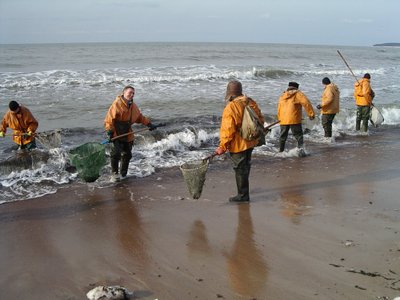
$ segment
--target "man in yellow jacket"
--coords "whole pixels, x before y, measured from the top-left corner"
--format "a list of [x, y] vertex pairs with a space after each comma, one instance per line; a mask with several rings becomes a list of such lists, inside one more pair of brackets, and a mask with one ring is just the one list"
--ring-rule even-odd
[[322, 78], [322, 83], [324, 86], [324, 90], [321, 99], [321, 104], [317, 105], [317, 109], [321, 110], [322, 117], [321, 118], [322, 125], [325, 133], [324, 137], [332, 137], [332, 124], [336, 114], [339, 112], [339, 104], [340, 92], [337, 86], [333, 82], [332, 84], [328, 77]]
[[29, 109], [24, 106], [20, 105], [15, 101], [9, 101], [9, 110], [4, 116], [0, 128], [0, 137], [4, 137], [8, 127], [13, 129], [13, 140], [19, 147], [19, 149], [24, 149], [31, 150], [36, 148], [36, 144], [34, 135], [38, 126], [38, 122], [33, 116]]
[[[111, 157], [111, 166], [112, 172], [111, 181], [116, 182], [120, 180], [119, 171], [119, 165], [121, 160], [120, 172], [121, 176], [126, 177], [129, 165], [132, 155], [131, 151], [133, 146], [134, 136], [131, 126], [135, 123], [140, 123], [149, 127], [149, 130], [154, 130], [157, 126], [153, 126], [147, 117], [143, 116], [136, 104], [132, 101], [136, 90], [131, 86], [126, 86], [123, 90], [122, 94], [117, 96], [108, 111], [104, 121], [105, 129], [108, 135], [109, 141], [113, 143], [110, 155]], [[112, 139], [121, 135], [125, 135], [123, 137]]]
[[256, 102], [242, 93], [242, 85], [239, 81], [233, 80], [228, 83], [226, 91], [225, 100], [227, 103], [223, 111], [220, 129], [220, 142], [218, 148], [214, 151], [218, 156], [228, 151], [232, 160], [235, 173], [237, 188], [237, 195], [229, 199], [230, 202], [246, 202], [250, 200], [249, 193], [249, 178], [251, 162], [251, 157], [253, 149], [258, 143], [259, 139], [251, 140], [246, 140], [241, 136], [240, 131], [244, 110], [247, 103], [254, 111], [257, 115], [261, 124], [264, 124], [264, 118]]
[[[356, 125], [356, 129], [358, 132], [361, 128], [361, 131], [366, 132], [368, 131], [368, 122], [370, 115], [370, 110], [374, 96], [375, 96], [374, 92], [371, 87], [370, 82], [371, 77], [369, 73], [366, 73], [361, 80], [357, 81], [354, 86], [354, 96], [357, 107]], [[362, 128], [361, 125], [361, 120], [362, 122]]]
[[302, 114], [302, 106], [305, 109], [311, 121], [315, 116], [313, 108], [309, 100], [302, 92], [298, 90], [299, 84], [295, 82], [289, 82], [287, 90], [280, 96], [278, 106], [278, 111], [277, 116], [280, 123], [280, 128], [281, 130], [279, 142], [280, 142], [280, 147], [279, 151], [282, 152], [284, 151], [287, 138], [290, 129], [292, 133], [297, 141], [299, 149], [303, 146]]

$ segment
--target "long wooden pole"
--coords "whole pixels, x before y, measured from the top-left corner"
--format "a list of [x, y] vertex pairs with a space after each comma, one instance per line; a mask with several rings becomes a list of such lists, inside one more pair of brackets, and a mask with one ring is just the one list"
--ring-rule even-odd
[[358, 84], [359, 82], [357, 78], [353, 72], [349, 65], [339, 50], [337, 50], [337, 52], [344, 62], [345, 64], [348, 68], [351, 73], [354, 77], [356, 80]]
[[[149, 128], [141, 128], [143, 129], [139, 129], [139, 130], [126, 133], [113, 137], [110, 141], [114, 141], [115, 140], [129, 135], [138, 133], [149, 130]], [[165, 123], [162, 123], [155, 125], [156, 128], [166, 126], [166, 124]], [[109, 141], [103, 141], [102, 144], [105, 144], [109, 142]]]
[[279, 123], [280, 123], [279, 119], [278, 121], [276, 121], [269, 125], [264, 128], [264, 132], [265, 132], [270, 128]]
[[149, 128], [143, 128], [136, 131], [132, 132], [130, 132], [116, 136], [112, 138], [111, 137], [111, 141], [113, 141], [122, 137], [124, 137], [129, 135], [134, 134], [145, 131], [149, 130]]

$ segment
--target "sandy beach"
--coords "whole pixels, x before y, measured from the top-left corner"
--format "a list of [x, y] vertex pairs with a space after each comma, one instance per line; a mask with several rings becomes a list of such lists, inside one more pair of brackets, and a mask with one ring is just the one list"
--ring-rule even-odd
[[[0, 205], [0, 299], [85, 299], [88, 291], [97, 285], [121, 285], [134, 292], [135, 299], [390, 299], [400, 295], [400, 212], [399, 197], [400, 171], [398, 130], [392, 130], [392, 137], [379, 132], [373, 137], [359, 137], [361, 146], [355, 147], [338, 138], [335, 146], [307, 144], [310, 156], [302, 158], [254, 157], [251, 174], [251, 202], [247, 204], [230, 204], [227, 200], [235, 191], [234, 175], [229, 159], [216, 159], [210, 165], [202, 197], [197, 200], [190, 199], [185, 184], [178, 168], [164, 170], [146, 178], [130, 178], [123, 182], [103, 188], [90, 185], [75, 183], [60, 190], [56, 194], [34, 199]], [[376, 144], [380, 144], [380, 153], [376, 151]]]

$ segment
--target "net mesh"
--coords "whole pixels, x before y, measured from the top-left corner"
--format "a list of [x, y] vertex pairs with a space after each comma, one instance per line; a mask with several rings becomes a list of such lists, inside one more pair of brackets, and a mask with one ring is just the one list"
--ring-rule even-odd
[[35, 137], [40, 143], [44, 148], [48, 149], [59, 148], [61, 145], [61, 135], [60, 131], [56, 130], [55, 131], [47, 132], [41, 132], [36, 134]]
[[105, 166], [106, 162], [106, 157], [105, 146], [98, 143], [91, 142], [82, 145], [74, 149], [69, 152], [69, 156], [72, 167], [73, 165], [77, 170], [78, 174], [84, 181], [88, 182], [92, 182], [99, 178], [101, 169]]
[[190, 194], [194, 199], [199, 199], [201, 195], [203, 187], [206, 177], [206, 173], [208, 168], [209, 162], [208, 160], [202, 160], [198, 161], [190, 162], [184, 164], [179, 167], [182, 173]]

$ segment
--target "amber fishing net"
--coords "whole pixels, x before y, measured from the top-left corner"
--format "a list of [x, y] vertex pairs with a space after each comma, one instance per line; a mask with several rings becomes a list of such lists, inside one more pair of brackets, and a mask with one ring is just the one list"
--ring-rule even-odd
[[202, 160], [185, 163], [179, 167], [182, 173], [190, 194], [194, 199], [199, 199], [201, 195], [204, 183], [205, 183], [207, 168], [208, 170], [209, 160], [205, 159], [207, 160]]

